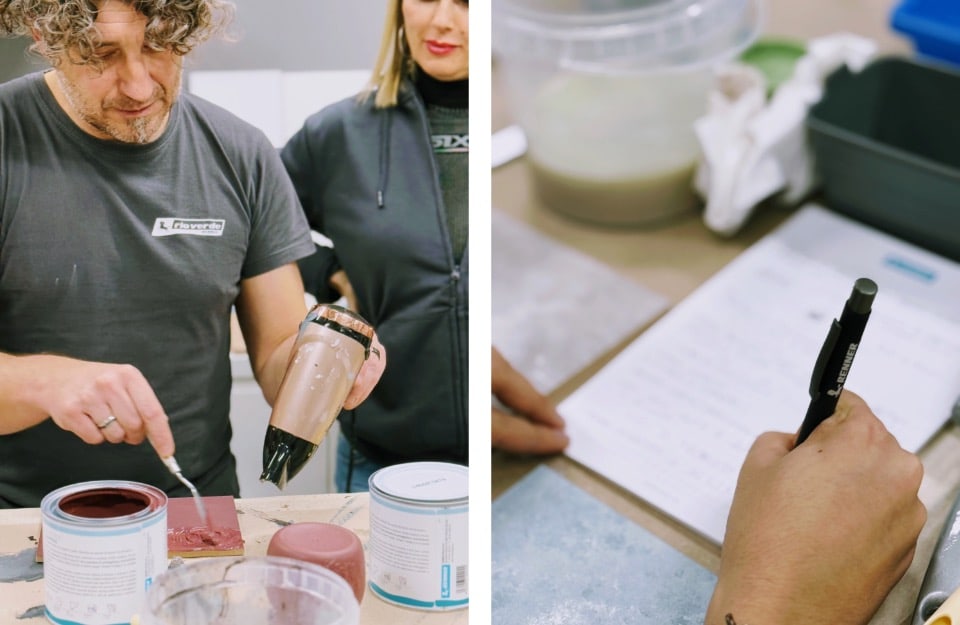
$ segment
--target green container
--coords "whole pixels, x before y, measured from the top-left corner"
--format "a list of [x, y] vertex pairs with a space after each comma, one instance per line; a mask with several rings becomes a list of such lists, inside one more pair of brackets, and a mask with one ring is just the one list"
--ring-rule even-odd
[[823, 98], [811, 108], [807, 120], [808, 137], [826, 204], [836, 210], [898, 237], [955, 260], [960, 260], [960, 73], [898, 57], [876, 59], [858, 74], [841, 67], [827, 78]]

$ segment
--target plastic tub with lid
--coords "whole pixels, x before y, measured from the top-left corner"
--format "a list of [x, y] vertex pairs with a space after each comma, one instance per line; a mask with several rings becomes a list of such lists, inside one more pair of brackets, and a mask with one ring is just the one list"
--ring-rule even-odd
[[759, 0], [492, 0], [493, 51], [503, 77], [509, 109], [526, 134], [534, 188], [544, 204], [561, 213], [587, 222], [621, 226], [651, 225], [694, 210], [698, 203], [691, 184], [699, 150], [692, 123], [705, 113], [715, 65], [735, 57], [754, 41], [761, 25]]

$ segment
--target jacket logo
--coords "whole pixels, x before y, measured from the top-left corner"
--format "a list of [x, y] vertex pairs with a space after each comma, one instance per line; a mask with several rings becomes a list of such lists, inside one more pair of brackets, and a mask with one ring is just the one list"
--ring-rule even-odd
[[469, 152], [469, 134], [436, 134], [432, 136], [433, 149], [437, 153], [446, 153]]
[[225, 226], [225, 219], [194, 219], [172, 218], [157, 218], [153, 228], [152, 235], [156, 237], [176, 235], [222, 236]]

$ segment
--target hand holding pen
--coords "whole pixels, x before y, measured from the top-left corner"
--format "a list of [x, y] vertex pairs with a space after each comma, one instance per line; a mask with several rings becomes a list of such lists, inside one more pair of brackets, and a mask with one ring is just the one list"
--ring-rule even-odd
[[917, 456], [904, 450], [860, 397], [843, 389], [877, 291], [876, 284], [865, 278], [857, 281], [838, 321], [834, 320], [815, 367], [810, 389], [811, 403], [798, 435], [770, 431], [757, 438], [742, 465], [726, 527], [718, 580], [704, 623], [721, 624], [728, 613], [743, 623], [802, 623], [806, 625], [866, 624], [913, 561], [917, 538], [926, 521], [926, 510], [917, 495], [924, 470]]
[[861, 398], [844, 389], [831, 419], [815, 430], [807, 444], [794, 448], [794, 434], [770, 431], [758, 437], [743, 462], [727, 522], [717, 583], [705, 622], [709, 625], [723, 625], [725, 614], [732, 613], [737, 623], [801, 623], [805, 625], [866, 625], [911, 564], [918, 536], [926, 521], [926, 510], [917, 496], [924, 470], [917, 456], [903, 449]]
[[854, 357], [858, 349], [878, 288], [875, 282], [867, 278], [859, 278], [855, 283], [850, 296], [846, 302], [839, 320], [834, 319], [816, 362], [814, 368], [809, 390], [811, 398], [808, 410], [796, 437], [796, 445], [802, 444], [817, 426], [834, 413], [840, 395], [850, 371]]

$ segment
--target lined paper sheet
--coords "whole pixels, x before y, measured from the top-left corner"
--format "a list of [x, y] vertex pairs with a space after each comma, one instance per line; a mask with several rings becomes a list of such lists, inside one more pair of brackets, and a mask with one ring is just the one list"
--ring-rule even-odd
[[265, 70], [200, 70], [188, 72], [187, 79], [190, 92], [219, 105], [262, 130], [275, 147], [282, 148], [293, 134], [301, 128], [307, 117], [332, 103], [360, 92], [371, 74], [365, 70], [325, 70], [292, 72], [269, 69]]
[[960, 392], [960, 266], [813, 205], [803, 208], [783, 226], [741, 254], [643, 334], [558, 407], [572, 436], [567, 455], [613, 480], [719, 544], [741, 462], [756, 436], [767, 430], [795, 432], [806, 412], [811, 371], [832, 319], [839, 316], [856, 277], [870, 277], [878, 283], [879, 292], [846, 387], [863, 396], [904, 448], [916, 451], [945, 423]]

